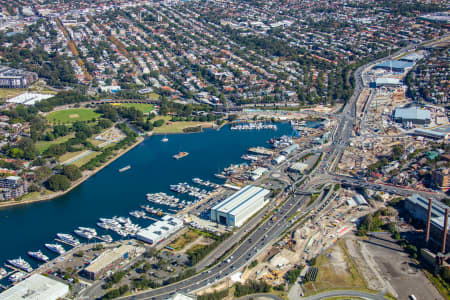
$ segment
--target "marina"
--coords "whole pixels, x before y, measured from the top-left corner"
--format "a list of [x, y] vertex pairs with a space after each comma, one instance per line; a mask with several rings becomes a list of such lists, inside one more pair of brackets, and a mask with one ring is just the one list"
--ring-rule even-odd
[[[32, 227], [39, 227], [39, 231], [25, 231], [18, 228], [5, 231], [2, 236], [2, 250], [0, 254], [0, 260], [6, 263], [6, 270], [14, 270], [14, 274], [10, 272], [1, 283], [5, 285], [11, 276], [20, 277], [19, 269], [6, 262], [12, 258], [27, 255], [28, 251], [36, 251], [41, 248], [42, 253], [52, 259], [59, 255], [44, 247], [45, 243], [58, 243], [65, 248], [78, 246], [60, 237], [57, 233], [69, 234], [80, 242], [108, 241], [130, 237], [139, 227], [144, 228], [157, 221], [164, 215], [173, 214], [195, 202], [195, 198], [185, 194], [171, 192], [169, 188], [171, 184], [187, 182], [192, 187], [198, 186], [202, 190], [212, 190], [224, 183], [213, 174], [228, 167], [233, 163], [237, 167], [242, 161], [241, 157], [249, 147], [264, 146], [268, 140], [290, 132], [290, 125], [286, 123], [277, 124], [279, 131], [263, 130], [250, 133], [243, 131], [231, 131], [228, 125], [219, 130], [206, 129], [201, 133], [187, 135], [179, 134], [171, 135], [170, 143], [162, 143], [160, 137], [155, 136], [148, 138], [141, 144], [111, 164], [69, 193], [55, 200], [30, 204], [30, 205], [5, 208], [0, 210], [0, 226], [11, 228], [9, 224], [25, 224]], [[129, 232], [100, 228], [93, 229], [103, 215], [110, 219], [116, 216], [129, 216], [132, 225], [120, 225]], [[175, 149], [183, 149], [189, 152], [190, 160], [175, 160], [168, 154]], [[117, 176], [118, 170], [126, 165], [133, 165], [132, 169], [126, 172], [126, 176]], [[30, 258], [28, 263], [32, 269], [39, 266], [39, 261]], [[139, 211], [138, 218], [129, 213]], [[205, 145], [216, 145], [211, 148]], [[161, 174], [157, 170], [165, 170]], [[127, 218], [123, 217], [127, 223]]]
[[252, 123], [242, 124], [232, 125], [230, 129], [234, 131], [235, 130], [276, 130], [278, 129], [276, 124], [268, 124], [262, 123], [256, 122], [258, 123]]

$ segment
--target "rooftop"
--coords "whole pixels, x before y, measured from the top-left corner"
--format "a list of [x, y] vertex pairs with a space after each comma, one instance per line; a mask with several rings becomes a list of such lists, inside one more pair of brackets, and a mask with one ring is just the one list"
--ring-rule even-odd
[[117, 260], [121, 258], [128, 253], [134, 250], [134, 246], [128, 245], [121, 245], [120, 247], [105, 251], [93, 261], [90, 265], [85, 268], [85, 271], [93, 273], [96, 273], [102, 270], [113, 263]]
[[7, 290], [1, 293], [0, 294], [0, 298], [4, 300], [55, 300], [64, 297], [69, 291], [69, 286], [53, 279], [37, 274], [33, 275]]
[[263, 188], [257, 187], [258, 186], [249, 185], [234, 194], [218, 204], [212, 208], [223, 213], [230, 213], [238, 208], [244, 208], [246, 203], [250, 203], [254, 199], [259, 196], [259, 197], [269, 195], [270, 191]]
[[389, 68], [402, 69], [411, 68], [414, 64], [414, 63], [406, 61], [394, 60], [390, 60], [382, 62], [381, 63], [375, 66], [375, 68]]
[[423, 119], [421, 120], [431, 119], [431, 116], [430, 111], [416, 107], [412, 107], [408, 108], [396, 108], [394, 112], [394, 119]]

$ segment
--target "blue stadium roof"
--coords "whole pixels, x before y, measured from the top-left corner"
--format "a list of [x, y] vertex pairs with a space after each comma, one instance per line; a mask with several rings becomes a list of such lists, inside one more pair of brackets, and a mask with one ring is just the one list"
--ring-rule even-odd
[[396, 108], [394, 112], [394, 119], [416, 120], [427, 120], [431, 119], [431, 116], [430, 111], [422, 109], [415, 107], [411, 107], [409, 108]]
[[381, 68], [388, 69], [392, 67], [394, 69], [402, 69], [411, 68], [414, 64], [414, 63], [407, 61], [393, 60], [389, 61], [390, 60], [382, 62], [381, 63], [375, 66], [375, 68]]

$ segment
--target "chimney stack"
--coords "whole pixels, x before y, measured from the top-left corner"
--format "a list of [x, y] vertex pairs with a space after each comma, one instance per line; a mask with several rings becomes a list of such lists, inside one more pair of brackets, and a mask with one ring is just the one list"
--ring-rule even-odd
[[442, 254], [445, 255], [446, 249], [446, 243], [448, 227], [448, 220], [449, 210], [447, 207], [445, 210], [444, 228], [443, 234], [442, 247]]
[[428, 214], [426, 228], [426, 237], [425, 241], [427, 244], [429, 243], [430, 233], [431, 215], [432, 207], [432, 200], [430, 197], [428, 200]]

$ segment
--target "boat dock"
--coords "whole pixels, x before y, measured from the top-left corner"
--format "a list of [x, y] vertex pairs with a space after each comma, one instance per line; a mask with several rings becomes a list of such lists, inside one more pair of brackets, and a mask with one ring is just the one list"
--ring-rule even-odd
[[6, 263], [3, 265], [10, 269], [15, 270], [10, 272], [9, 272], [7, 276], [11, 273], [13, 273], [17, 271], [23, 272], [27, 274], [28, 272], [25, 271], [15, 267]]
[[97, 239], [103, 242], [109, 242], [107, 240], [99, 236], [95, 236], [97, 237], [94, 237], [94, 239]]
[[54, 238], [56, 239], [54, 240], [59, 242], [75, 248], [78, 246], [76, 245], [75, 245], [67, 241], [62, 240], [57, 238]]
[[158, 222], [156, 221], [160, 221], [160, 220], [149, 216], [143, 216], [142, 218], [154, 221]]

